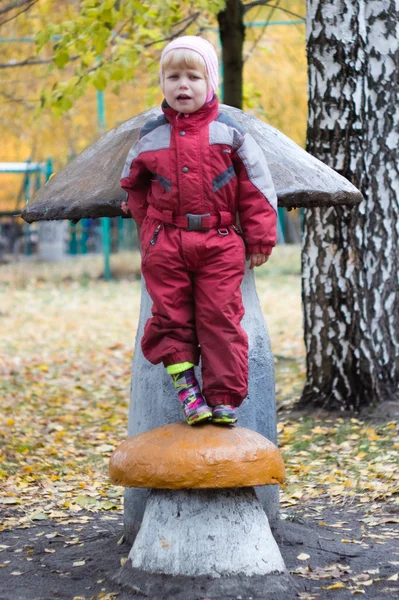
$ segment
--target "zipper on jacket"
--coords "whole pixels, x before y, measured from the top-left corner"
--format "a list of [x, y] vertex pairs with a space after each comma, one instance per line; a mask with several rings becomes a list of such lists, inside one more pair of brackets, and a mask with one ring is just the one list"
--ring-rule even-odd
[[150, 247], [151, 246], [155, 245], [156, 242], [160, 231], [162, 227], [162, 224], [159, 224], [154, 232], [152, 237], [148, 244], [147, 245], [146, 251], [142, 262], [143, 262], [144, 265], [147, 259]]

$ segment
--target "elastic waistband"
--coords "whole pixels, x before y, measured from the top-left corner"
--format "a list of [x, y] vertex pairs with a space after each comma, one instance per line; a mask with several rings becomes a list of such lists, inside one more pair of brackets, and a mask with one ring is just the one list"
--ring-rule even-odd
[[198, 215], [188, 213], [183, 216], [173, 214], [173, 211], [163, 210], [165, 211], [160, 211], [150, 205], [147, 210], [147, 216], [154, 219], [157, 219], [167, 224], [192, 231], [206, 231], [213, 228], [223, 228], [235, 224], [236, 220], [235, 215], [229, 212], [222, 211]]

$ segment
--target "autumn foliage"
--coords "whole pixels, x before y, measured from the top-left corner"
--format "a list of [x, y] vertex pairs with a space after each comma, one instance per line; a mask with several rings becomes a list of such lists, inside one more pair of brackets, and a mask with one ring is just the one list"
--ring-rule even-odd
[[[158, 59], [165, 39], [180, 32], [194, 34], [200, 31], [219, 49], [216, 14], [224, 2], [220, 0], [198, 0], [194, 2], [156, 1], [147, 2], [131, 0], [119, 2], [104, 0], [67, 1], [41, 0], [28, 11], [1, 26], [2, 86], [0, 92], [0, 114], [2, 129], [1, 161], [44, 160], [51, 156], [56, 171], [60, 170], [69, 160], [93, 142], [102, 133], [98, 117], [98, 92], [104, 92], [106, 129], [111, 129], [136, 114], [160, 102], [162, 98], [158, 88]], [[254, 7], [246, 15], [246, 22], [269, 23], [266, 27], [248, 27], [246, 31], [244, 79], [244, 108], [275, 126], [302, 145], [305, 141], [307, 92], [306, 85], [305, 24], [281, 25], [272, 24], [296, 20], [292, 15], [267, 7]], [[22, 184], [21, 176], [1, 175], [0, 210], [13, 210]], [[305, 14], [305, 0], [283, 0], [279, 5], [296, 13]], [[29, 65], [10, 67], [28, 60]]]

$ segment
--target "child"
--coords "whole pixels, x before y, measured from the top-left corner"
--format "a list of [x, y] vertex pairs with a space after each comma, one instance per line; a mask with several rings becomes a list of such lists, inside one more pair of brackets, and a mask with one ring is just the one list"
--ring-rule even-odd
[[[240, 287], [244, 275], [246, 255], [252, 268], [267, 262], [276, 240], [276, 195], [263, 153], [249, 134], [217, 107], [218, 63], [214, 47], [204, 39], [196, 36], [185, 36], [174, 40], [165, 47], [161, 56], [160, 79], [165, 99], [162, 105], [163, 115], [143, 126], [137, 143], [130, 150], [122, 175], [121, 187], [128, 192], [127, 202], [121, 207], [126, 211], [128, 207], [139, 228], [142, 253], [142, 270], [153, 305], [152, 316], [146, 324], [142, 344], [143, 355], [153, 364], [163, 363], [172, 377], [188, 423], [192, 425], [208, 420], [229, 425], [236, 422], [236, 409], [247, 395], [248, 365], [248, 341], [240, 323], [244, 313]], [[202, 358], [203, 389], [202, 394], [193, 370]], [[242, 231], [236, 227], [237, 213]]]

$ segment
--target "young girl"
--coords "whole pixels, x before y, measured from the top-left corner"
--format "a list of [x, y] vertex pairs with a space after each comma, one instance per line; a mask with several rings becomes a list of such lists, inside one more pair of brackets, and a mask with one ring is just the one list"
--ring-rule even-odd
[[[247, 336], [240, 324], [244, 312], [240, 288], [244, 273], [246, 256], [250, 261], [250, 269], [267, 261], [276, 240], [276, 194], [263, 153], [250, 135], [219, 109], [215, 93], [218, 86], [218, 62], [214, 47], [204, 39], [194, 36], [184, 36], [169, 43], [162, 52], [160, 68], [161, 87], [165, 97], [162, 106], [163, 116], [144, 125], [137, 142], [130, 151], [122, 174], [121, 187], [129, 193], [123, 210], [129, 209], [139, 228], [142, 253], [142, 270], [153, 305], [152, 316], [146, 324], [142, 344], [143, 355], [154, 365], [162, 362], [172, 377], [188, 423], [192, 425], [208, 420], [229, 425], [237, 422], [236, 409], [247, 395], [248, 363]], [[193, 371], [201, 355], [203, 387], [202, 393]], [[242, 230], [236, 228], [237, 216]]]

